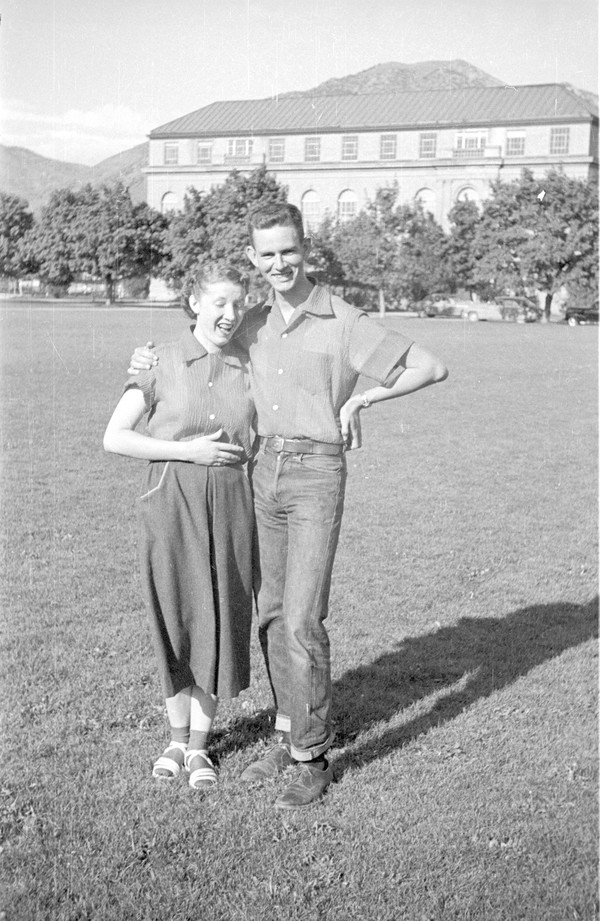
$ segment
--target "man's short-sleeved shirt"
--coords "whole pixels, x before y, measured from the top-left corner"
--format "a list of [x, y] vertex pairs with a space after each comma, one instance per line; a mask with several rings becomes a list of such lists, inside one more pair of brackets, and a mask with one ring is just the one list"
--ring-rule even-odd
[[217, 353], [208, 353], [193, 334], [193, 327], [189, 327], [178, 340], [156, 347], [159, 363], [149, 371], [143, 371], [127, 380], [125, 390], [134, 387], [142, 391], [147, 409], [146, 434], [163, 440], [182, 441], [213, 433], [222, 427], [224, 431], [221, 440], [244, 446], [247, 461], [251, 454], [253, 436], [251, 430], [254, 420], [254, 407], [250, 391], [250, 379], [247, 353], [234, 340]]
[[352, 394], [359, 375], [363, 375], [382, 385], [392, 386], [404, 369], [402, 360], [412, 343], [406, 336], [384, 327], [324, 288], [315, 285], [309, 297], [294, 313], [286, 325], [273, 293], [262, 306], [253, 309], [246, 317], [236, 337], [248, 350], [251, 362], [251, 386], [256, 408], [259, 435], [280, 435], [286, 438], [305, 438], [332, 443], [342, 443], [339, 411]]

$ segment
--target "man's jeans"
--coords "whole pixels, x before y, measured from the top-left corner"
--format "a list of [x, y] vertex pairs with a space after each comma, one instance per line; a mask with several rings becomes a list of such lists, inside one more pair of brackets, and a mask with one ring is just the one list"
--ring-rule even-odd
[[345, 456], [273, 453], [261, 448], [255, 460], [252, 474], [258, 542], [260, 577], [257, 599], [260, 639], [277, 710], [276, 729], [291, 731], [292, 756], [301, 761], [310, 760], [328, 749], [332, 743], [330, 657], [329, 640], [324, 624], [327, 614], [331, 575], [341, 525], [346, 477]]

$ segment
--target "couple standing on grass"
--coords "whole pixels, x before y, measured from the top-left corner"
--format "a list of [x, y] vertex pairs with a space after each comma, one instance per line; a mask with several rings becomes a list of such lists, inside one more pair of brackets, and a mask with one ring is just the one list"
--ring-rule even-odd
[[[208, 739], [219, 696], [234, 697], [249, 684], [249, 648], [253, 591], [256, 597], [259, 636], [276, 707], [277, 743], [240, 775], [244, 782], [261, 782], [294, 765], [294, 777], [274, 805], [284, 810], [302, 807], [318, 801], [334, 778], [326, 756], [332, 742], [330, 652], [325, 624], [331, 576], [342, 516], [346, 475], [345, 450], [361, 446], [360, 412], [372, 404], [405, 395], [446, 378], [448, 369], [437, 358], [399, 333], [387, 329], [308, 279], [304, 269], [311, 242], [305, 238], [300, 211], [292, 205], [275, 203], [250, 214], [248, 258], [273, 289], [264, 304], [247, 310], [245, 279], [229, 266], [207, 266], [198, 271], [189, 301], [189, 312], [196, 322], [179, 340], [152, 351], [138, 348], [132, 360], [133, 371], [106, 430], [104, 445], [108, 451], [149, 460], [145, 490], [139, 501], [141, 572], [171, 728], [170, 744], [153, 765], [153, 776], [171, 780], [185, 768], [192, 788], [210, 787], [218, 778], [208, 754]], [[359, 374], [377, 383], [360, 395], [352, 396]], [[148, 435], [134, 431], [146, 413]]]

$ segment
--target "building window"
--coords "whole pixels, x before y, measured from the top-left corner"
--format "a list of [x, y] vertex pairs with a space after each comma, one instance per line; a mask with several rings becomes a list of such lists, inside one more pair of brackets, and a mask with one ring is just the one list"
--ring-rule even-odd
[[352, 136], [343, 136], [342, 138], [341, 159], [345, 161], [358, 159], [358, 136], [354, 135]]
[[356, 194], [351, 190], [347, 189], [342, 192], [338, 199], [338, 210], [337, 214], [339, 222], [343, 223], [351, 220], [356, 217], [358, 210], [358, 199]]
[[161, 211], [163, 214], [171, 212], [177, 210], [178, 206], [178, 197], [174, 194], [176, 193], [168, 192], [163, 195], [161, 202]]
[[246, 138], [244, 139], [229, 139], [227, 143], [227, 159], [244, 160], [248, 160], [252, 157], [253, 143], [253, 139]]
[[179, 160], [179, 151], [178, 144], [166, 143], [164, 146], [164, 165], [177, 165]]
[[509, 157], [523, 156], [525, 152], [525, 132], [509, 131], [506, 138], [506, 156]]
[[316, 162], [320, 161], [321, 155], [321, 137], [305, 137], [305, 154], [304, 158], [306, 162]]
[[479, 204], [479, 196], [475, 189], [467, 186], [460, 189], [456, 196], [456, 202], [465, 202], [470, 201]]
[[197, 165], [206, 164], [210, 164], [212, 161], [212, 142], [199, 141], [197, 145]]
[[483, 131], [465, 131], [457, 134], [456, 139], [456, 145], [454, 151], [454, 156], [461, 159], [468, 159], [483, 157], [487, 140], [487, 132]]
[[564, 127], [562, 128], [551, 128], [550, 135], [550, 154], [557, 155], [561, 155], [568, 154], [569, 150], [569, 127]]
[[385, 160], [389, 160], [396, 159], [397, 153], [397, 138], [395, 134], [386, 134], [380, 136], [380, 159]]
[[422, 188], [415, 196], [415, 200], [421, 205], [423, 209], [434, 214], [436, 198], [435, 193], [429, 188]]
[[268, 160], [273, 163], [284, 162], [285, 156], [285, 138], [270, 138], [268, 142]]
[[321, 211], [321, 201], [319, 195], [313, 190], [309, 190], [303, 195], [301, 203], [301, 211], [305, 228], [309, 231], [316, 229], [320, 221]]
[[419, 134], [419, 158], [435, 158], [437, 150], [437, 134], [434, 132], [427, 132]]

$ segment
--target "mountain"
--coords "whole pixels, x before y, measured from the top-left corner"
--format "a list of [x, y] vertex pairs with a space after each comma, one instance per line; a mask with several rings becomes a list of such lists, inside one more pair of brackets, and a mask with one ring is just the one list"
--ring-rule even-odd
[[141, 169], [148, 164], [148, 142], [144, 142], [104, 160], [90, 168], [92, 184], [110, 183], [119, 179], [127, 185], [134, 202], [143, 201], [145, 197], [145, 183]]
[[460, 89], [466, 87], [501, 86], [505, 83], [461, 59], [449, 61], [432, 61], [409, 64], [392, 62], [377, 65], [355, 74], [340, 78], [330, 79], [310, 90], [299, 92], [294, 91], [283, 95], [288, 96], [396, 93], [415, 91]]
[[80, 189], [86, 182], [96, 185], [121, 180], [128, 185], [133, 201], [144, 201], [144, 180], [140, 169], [148, 163], [148, 144], [145, 142], [102, 161], [94, 166], [89, 166], [46, 158], [25, 148], [0, 146], [0, 189], [21, 197], [28, 201], [32, 211], [38, 211], [48, 200], [53, 191], [60, 188]]

